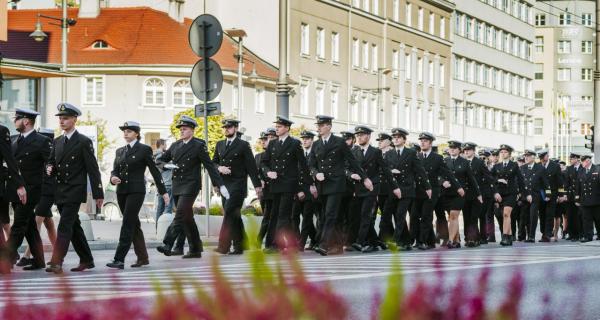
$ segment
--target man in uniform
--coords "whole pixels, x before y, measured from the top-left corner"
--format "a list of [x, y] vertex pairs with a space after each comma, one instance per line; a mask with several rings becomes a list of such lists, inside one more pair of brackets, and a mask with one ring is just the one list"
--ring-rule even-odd
[[525, 164], [520, 168], [524, 178], [524, 190], [521, 191], [521, 214], [519, 224], [519, 233], [518, 240], [528, 242], [535, 242], [535, 235], [537, 227], [539, 209], [542, 203], [547, 198], [546, 191], [550, 189], [545, 168], [540, 164], [535, 162], [536, 153], [530, 150], [525, 150], [524, 156]]
[[[377, 212], [381, 212], [379, 227], [379, 240], [383, 243], [392, 242], [394, 233], [393, 215], [392, 212], [386, 212], [385, 210], [386, 201], [391, 198], [390, 195], [391, 188], [390, 183], [386, 180], [384, 175], [380, 173], [380, 189], [377, 198], [374, 219], [377, 215]], [[386, 133], [380, 133], [376, 140], [378, 143], [378, 147], [381, 151], [384, 157], [387, 152], [391, 150], [392, 137]]]
[[303, 190], [305, 185], [311, 185], [306, 159], [300, 141], [290, 136], [289, 131], [293, 122], [282, 116], [277, 116], [275, 127], [278, 139], [270, 142], [265, 153], [262, 158], [261, 169], [270, 181], [271, 187], [270, 191], [273, 196], [273, 206], [268, 231], [276, 240], [275, 246], [265, 248], [266, 252], [273, 253], [281, 249], [297, 248], [298, 244], [294, 232], [292, 222], [292, 209], [295, 196], [299, 200], [303, 200], [306, 196]]
[[561, 173], [560, 165], [554, 161], [550, 161], [548, 150], [539, 151], [539, 158], [542, 165], [545, 169], [550, 188], [550, 192], [545, 196], [549, 199], [542, 203], [540, 209], [540, 230], [543, 235], [540, 242], [550, 242], [553, 236], [554, 222], [555, 218], [560, 218], [560, 213], [557, 217], [557, 209], [559, 193], [564, 192], [564, 183], [563, 176]]
[[277, 137], [274, 128], [268, 128], [260, 134], [260, 143], [263, 151], [255, 155], [255, 162], [258, 169], [258, 173], [261, 180], [262, 188], [262, 196], [260, 199], [260, 204], [262, 211], [263, 217], [258, 235], [258, 241], [259, 247], [262, 247], [263, 240], [267, 241], [265, 247], [270, 247], [274, 246], [274, 239], [266, 238], [271, 215], [272, 201], [272, 197], [270, 190], [269, 180], [260, 168], [261, 168], [262, 157], [263, 157], [270, 141], [275, 140]]
[[322, 207], [325, 222], [322, 229], [322, 235], [319, 246], [314, 250], [319, 254], [323, 255], [343, 253], [339, 248], [333, 248], [335, 240], [336, 222], [341, 200], [346, 190], [346, 167], [352, 172], [357, 174], [367, 190], [372, 191], [373, 185], [357, 162], [343, 138], [335, 136], [331, 132], [333, 117], [317, 115], [316, 118], [317, 130], [320, 137], [313, 145], [310, 156], [309, 165], [312, 176], [317, 183], [318, 195], [321, 200]]
[[[335, 224], [335, 240], [334, 242], [337, 249], [343, 248], [347, 251], [355, 251], [352, 247], [349, 236], [350, 218], [350, 207], [354, 197], [354, 190], [355, 180], [351, 179], [349, 175], [346, 175], [346, 188], [341, 201]], [[356, 139], [353, 132], [343, 131], [339, 135], [344, 139], [347, 146], [351, 151], [359, 146], [355, 145]], [[321, 227], [325, 222], [325, 215], [322, 209], [321, 212]], [[349, 164], [346, 162], [346, 169], [349, 173]]]
[[[226, 119], [222, 121], [222, 126], [226, 139], [217, 142], [212, 161], [217, 167], [225, 186], [231, 195], [229, 199], [222, 198], [224, 217], [219, 236], [218, 246], [214, 251], [221, 254], [242, 254], [244, 249], [245, 230], [241, 216], [241, 208], [246, 197], [247, 197], [247, 181], [249, 176], [258, 196], [261, 197], [262, 188], [257, 169], [250, 145], [247, 141], [240, 139], [237, 135], [240, 121], [233, 119]], [[229, 250], [233, 244], [233, 251]], [[214, 191], [218, 194], [218, 189]]]
[[567, 198], [566, 205], [567, 215], [567, 219], [569, 222], [567, 240], [578, 241], [582, 238], [582, 216], [579, 207], [575, 205], [576, 190], [576, 186], [578, 183], [578, 173], [581, 168], [580, 155], [575, 153], [570, 153], [569, 160], [570, 164], [566, 170], [566, 179], [565, 186]]
[[[157, 250], [167, 256], [171, 255], [174, 242], [183, 231], [189, 245], [189, 252], [181, 257], [185, 259], [202, 257], [203, 245], [193, 215], [193, 204], [202, 187], [202, 180], [201, 165], [208, 171], [213, 186], [219, 187], [220, 193], [225, 199], [229, 199], [229, 193], [215, 165], [210, 158], [205, 141], [194, 137], [194, 131], [197, 126], [196, 120], [185, 115], [180, 117], [176, 125], [180, 132], [180, 139], [173, 143], [157, 160], [167, 162], [172, 161], [174, 166], [172, 181], [172, 191], [176, 208], [175, 217], [168, 229], [163, 240], [164, 245], [157, 247]], [[207, 202], [206, 211], [210, 207]]]
[[576, 202], [581, 209], [583, 218], [583, 235], [580, 241], [583, 243], [592, 241], [594, 233], [594, 223], [600, 223], [600, 169], [592, 163], [591, 155], [584, 155], [581, 157], [582, 167], [578, 173], [578, 179], [576, 187]]
[[[309, 249], [313, 249], [317, 245], [316, 236], [316, 229], [314, 223], [314, 216], [318, 217], [320, 208], [318, 201], [318, 198], [314, 197], [310, 191], [310, 185], [306, 184], [303, 189], [305, 196], [303, 200], [298, 199], [294, 202], [293, 213], [294, 228], [299, 240], [299, 248], [302, 252], [309, 238], [311, 240]], [[315, 135], [313, 132], [305, 130], [300, 133], [300, 136], [302, 143], [303, 153], [308, 164], [308, 161]], [[302, 217], [302, 223], [300, 226], [300, 217]]]
[[13, 264], [17, 262], [18, 256], [17, 250], [26, 238], [33, 257], [32, 263], [22, 269], [27, 270], [35, 270], [44, 268], [45, 264], [42, 241], [35, 220], [35, 207], [40, 202], [42, 184], [45, 173], [45, 166], [51, 151], [52, 141], [34, 130], [35, 120], [39, 113], [32, 110], [21, 109], [17, 108], [14, 119], [15, 127], [19, 134], [12, 137], [12, 151], [24, 181], [28, 196], [28, 200], [25, 204], [21, 203], [16, 191], [18, 186], [14, 186], [10, 180], [7, 186], [8, 194], [14, 210], [14, 220], [9, 238], [9, 246], [13, 259]]
[[[487, 212], [486, 217], [486, 227], [487, 239], [488, 243], [491, 242], [496, 242], [495, 233], [495, 221], [497, 222], [499, 227], [500, 233], [502, 233], [503, 219], [503, 215], [500, 209], [499, 203], [495, 202], [492, 207], [491, 210]], [[497, 149], [489, 150], [489, 155], [487, 155], [487, 162], [486, 164], [489, 171], [491, 172], [494, 167], [497, 162], [498, 164], [499, 150]], [[495, 177], [491, 176], [494, 178], [495, 182]]]
[[440, 189], [442, 179], [452, 179], [458, 186], [458, 183], [449, 169], [446, 165], [441, 155], [432, 152], [432, 144], [435, 139], [434, 135], [428, 132], [422, 132], [419, 136], [420, 146], [421, 150], [418, 154], [419, 159], [421, 160], [432, 189], [427, 189], [427, 185], [417, 185], [416, 197], [411, 214], [410, 225], [410, 230], [416, 232], [416, 247], [421, 250], [426, 250], [435, 248], [432, 225], [433, 215], [433, 211], [439, 199], [441, 190]]
[[57, 231], [57, 239], [53, 249], [52, 257], [46, 271], [61, 275], [63, 261], [71, 241], [80, 261], [79, 265], [70, 271], [78, 272], [95, 267], [93, 257], [79, 219], [79, 210], [81, 203], [86, 202], [88, 177], [93, 197], [96, 201], [96, 207], [102, 207], [103, 199], [103, 191], [100, 172], [95, 156], [92, 141], [87, 137], [77, 131], [75, 126], [81, 111], [76, 107], [67, 103], [60, 103], [58, 107], [59, 124], [64, 133], [54, 140], [46, 171], [48, 175], [54, 175], [56, 179], [55, 202], [60, 213], [60, 219]]

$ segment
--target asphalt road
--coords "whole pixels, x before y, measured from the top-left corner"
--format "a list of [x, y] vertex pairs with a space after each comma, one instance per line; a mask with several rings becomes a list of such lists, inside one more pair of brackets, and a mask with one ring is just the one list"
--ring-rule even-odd
[[[545, 313], [552, 315], [554, 319], [600, 319], [600, 240], [585, 245], [563, 241], [558, 243], [542, 244], [517, 243], [512, 247], [501, 247], [497, 244], [454, 250], [439, 249], [423, 252], [419, 251], [401, 252], [400, 257], [405, 286], [409, 292], [420, 280], [434, 285], [439, 279], [437, 275], [442, 271], [445, 291], [449, 292], [456, 283], [463, 283], [468, 293], [476, 288], [476, 279], [483, 270], [490, 270], [489, 287], [486, 302], [495, 307], [506, 298], [508, 282], [517, 271], [524, 276], [524, 297], [522, 301], [522, 319], [538, 318]], [[67, 270], [79, 262], [74, 252], [69, 252], [65, 265], [65, 273], [63, 279], [40, 270], [27, 272], [16, 269], [11, 276], [0, 278], [5, 284], [10, 280], [11, 286], [0, 287], [0, 308], [9, 296], [23, 304], [33, 303], [52, 304], [60, 301], [61, 290], [57, 290], [59, 281], [67, 280], [74, 291], [75, 299], [81, 302], [118, 297], [147, 299], [150, 304], [154, 296], [153, 282], [159, 281], [165, 290], [171, 288], [171, 274], [187, 277], [201, 283], [211, 284], [210, 257], [213, 252], [206, 252], [202, 259], [183, 260], [179, 257], [165, 257], [150, 248], [151, 266], [140, 269], [111, 270], [103, 265], [112, 259], [114, 252], [107, 250], [94, 251], [96, 268], [82, 273], [72, 273]], [[306, 252], [299, 255], [309, 281], [328, 283], [348, 301], [353, 319], [369, 319], [374, 297], [384, 294], [393, 256], [389, 251], [368, 254], [350, 253], [339, 256], [322, 257], [312, 252]], [[247, 285], [248, 264], [245, 256], [224, 256], [219, 260], [223, 273], [239, 286]], [[135, 258], [132, 250], [128, 256], [127, 267]]]

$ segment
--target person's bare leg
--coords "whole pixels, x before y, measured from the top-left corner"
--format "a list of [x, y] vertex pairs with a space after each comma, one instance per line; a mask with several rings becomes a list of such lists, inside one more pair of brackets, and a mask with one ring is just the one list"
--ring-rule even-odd
[[512, 208], [510, 207], [504, 207], [503, 212], [503, 234], [510, 235], [512, 235], [511, 220], [511, 216]]
[[43, 221], [45, 228], [46, 228], [49, 239], [53, 246], [56, 241], [57, 235], [57, 233], [54, 221], [52, 217], [44, 217]]
[[560, 218], [554, 218], [553, 238], [554, 241], [558, 241], [558, 231], [560, 227]]
[[5, 238], [7, 242], [10, 234], [10, 228], [11, 228], [10, 224], [3, 224], [2, 227], [4, 234], [4, 240]]
[[451, 211], [450, 212], [448, 221], [449, 239], [450, 239], [454, 242], [456, 242], [456, 240], [458, 233], [459, 229], [458, 222], [458, 218], [460, 211], [453, 210]]

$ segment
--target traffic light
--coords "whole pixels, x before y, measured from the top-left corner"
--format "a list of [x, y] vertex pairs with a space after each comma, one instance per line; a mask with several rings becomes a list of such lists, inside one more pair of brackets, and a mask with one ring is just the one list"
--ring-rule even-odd
[[594, 127], [593, 124], [590, 128], [590, 135], [585, 135], [585, 139], [589, 141], [589, 143], [587, 143], [586, 142], [585, 147], [589, 149], [593, 152], [594, 150], [594, 135], [593, 130], [594, 132]]

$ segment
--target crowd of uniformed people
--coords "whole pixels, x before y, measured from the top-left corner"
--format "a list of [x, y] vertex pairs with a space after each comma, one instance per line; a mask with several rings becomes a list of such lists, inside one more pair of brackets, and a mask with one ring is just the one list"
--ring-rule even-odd
[[[555, 242], [561, 239], [589, 243], [600, 226], [600, 171], [588, 154], [570, 154], [569, 164], [551, 158], [548, 151], [523, 150], [521, 157], [514, 157], [512, 146], [504, 144], [493, 150], [478, 147], [475, 143], [449, 140], [447, 150], [437, 150], [433, 133], [421, 132], [415, 140], [419, 143], [408, 143], [409, 132], [401, 127], [375, 135], [370, 127], [364, 126], [334, 134], [332, 128], [333, 116], [316, 116], [316, 131], [303, 130], [298, 138], [289, 135], [293, 122], [281, 115], [260, 136], [261, 152], [254, 155], [250, 144], [241, 137], [238, 120], [226, 119], [221, 123], [225, 139], [218, 142], [211, 158], [205, 141], [193, 136], [198, 125], [195, 119], [183, 115], [176, 123], [181, 137], [155, 159], [151, 148], [141, 142], [141, 124], [135, 121], [127, 121], [121, 127], [125, 144], [117, 150], [109, 182], [116, 187], [117, 198], [123, 219], [114, 259], [105, 265], [111, 268], [124, 269], [126, 256], [132, 244], [136, 257], [133, 268], [149, 265], [149, 260], [139, 216], [146, 192], [146, 171], [150, 171], [164, 204], [174, 200], [175, 216], [158, 251], [167, 256], [180, 255], [185, 259], [201, 258], [204, 246], [193, 218], [193, 205], [202, 187], [202, 167], [209, 174], [214, 193], [221, 196], [224, 214], [216, 253], [233, 255], [243, 254], [248, 242], [241, 214], [250, 181], [259, 198], [263, 217], [257, 239], [267, 253], [312, 250], [321, 255], [341, 254], [347, 251], [367, 253], [394, 247], [399, 250], [474, 247], [496, 242], [503, 246], [512, 246], [514, 242]], [[63, 260], [71, 243], [81, 262], [71, 272], [78, 272], [95, 267], [93, 256], [85, 237], [78, 214], [81, 203], [86, 202], [89, 185], [97, 206], [101, 208], [104, 196], [101, 179], [91, 140], [76, 130], [76, 122], [82, 111], [70, 104], [60, 103], [57, 111], [61, 134], [54, 138], [54, 130], [34, 129], [38, 112], [16, 108], [14, 122], [18, 134], [11, 136], [6, 126], [0, 125], [0, 245], [0, 272], [7, 273], [16, 265], [26, 270], [43, 269], [58, 274], [63, 272]], [[50, 261], [45, 260], [39, 229], [43, 223], [47, 227], [54, 247]], [[158, 167], [169, 166], [172, 170], [172, 184], [168, 194]], [[57, 206], [61, 217], [55, 234], [52, 222], [51, 205]], [[22, 258], [17, 251], [26, 239], [29, 251]], [[178, 248], [186, 240], [190, 249], [184, 255]], [[14, 222], [10, 226], [9, 205], [14, 210]]]

